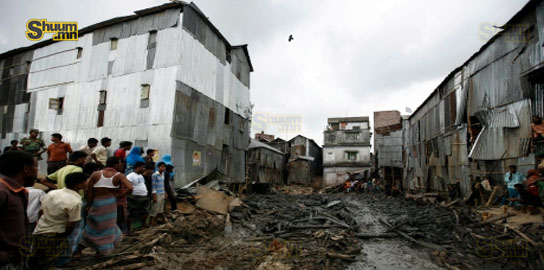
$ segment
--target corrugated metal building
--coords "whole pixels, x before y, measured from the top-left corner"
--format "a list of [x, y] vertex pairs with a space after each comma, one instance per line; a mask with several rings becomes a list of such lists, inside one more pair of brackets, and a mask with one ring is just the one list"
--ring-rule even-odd
[[313, 177], [321, 175], [322, 165], [322, 148], [313, 140], [301, 135], [297, 135], [288, 141], [289, 145], [289, 152], [287, 164], [288, 176], [288, 183], [291, 184], [293, 183], [306, 185], [310, 185]]
[[489, 177], [496, 183], [501, 182], [504, 173], [510, 164], [517, 164], [522, 173], [535, 166], [535, 157], [530, 153], [531, 135], [531, 115], [544, 116], [542, 91], [544, 83], [544, 6], [543, 0], [532, 0], [502, 27], [502, 31], [497, 34], [463, 64], [450, 73], [417, 110], [412, 114], [404, 128], [406, 156], [404, 182], [405, 188], [415, 189], [446, 191], [449, 184], [453, 187], [458, 186], [463, 196], [469, 194], [472, 182]]
[[25, 137], [31, 127], [39, 129], [44, 140], [48, 141], [51, 133], [59, 132], [75, 149], [84, 144], [88, 138], [111, 137], [114, 145], [123, 140], [134, 141], [137, 146], [156, 148], [160, 154], [171, 153], [176, 167], [176, 185], [182, 185], [207, 174], [217, 168], [235, 182], [243, 182], [245, 175], [245, 155], [249, 142], [248, 122], [251, 116], [249, 96], [251, 61], [246, 46], [232, 46], [195, 5], [182, 2], [174, 2], [138, 11], [133, 15], [112, 19], [79, 30], [79, 40], [56, 42], [49, 40], [0, 54], [0, 68], [1, 72], [0, 93], [1, 144], [6, 145], [10, 140]]
[[284, 174], [285, 164], [285, 154], [269, 145], [254, 139], [251, 140], [247, 154], [248, 172], [250, 183], [259, 184], [266, 184], [281, 185], [285, 184], [285, 178]]
[[399, 111], [381, 111], [377, 112], [374, 112], [374, 158], [376, 171], [383, 180], [387, 187], [402, 188], [400, 181], [402, 180], [402, 168], [404, 164], [403, 155], [403, 120]]

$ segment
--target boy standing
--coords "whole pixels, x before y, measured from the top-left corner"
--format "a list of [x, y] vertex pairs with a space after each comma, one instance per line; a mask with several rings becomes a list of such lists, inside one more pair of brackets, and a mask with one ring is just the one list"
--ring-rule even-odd
[[163, 213], [164, 209], [165, 190], [164, 185], [164, 173], [166, 166], [164, 162], [159, 162], [157, 165], [158, 169], [159, 170], [152, 175], [152, 199], [153, 201], [150, 215], [151, 219], [151, 225], [153, 226], [157, 225], [157, 215]]

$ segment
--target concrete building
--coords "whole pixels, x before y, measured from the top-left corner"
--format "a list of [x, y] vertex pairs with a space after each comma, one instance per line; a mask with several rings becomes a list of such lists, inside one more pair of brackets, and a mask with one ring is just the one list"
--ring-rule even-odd
[[366, 170], [370, 170], [371, 162], [371, 153], [370, 155], [371, 146], [370, 139], [372, 134], [370, 130], [368, 117], [346, 117], [344, 118], [329, 118], [327, 128], [324, 132], [323, 165], [323, 171], [324, 185], [329, 186], [339, 184], [343, 182], [347, 179], [347, 172], [360, 172]]
[[410, 117], [405, 127], [405, 172], [403, 185], [408, 189], [427, 191], [443, 191], [458, 190], [464, 197], [471, 193], [471, 184], [488, 177], [493, 185], [503, 184], [503, 175], [508, 169], [508, 165], [517, 165], [520, 172], [526, 173], [528, 169], [533, 169], [542, 157], [538, 157], [538, 144], [531, 139], [531, 115], [544, 116], [544, 2], [540, 0], [531, 0], [504, 25], [497, 28], [504, 29], [494, 36], [466, 61], [448, 75]]
[[[120, 141], [132, 141], [138, 146], [155, 148], [162, 154], [171, 154], [177, 172], [175, 177], [176, 185], [180, 186], [206, 175], [216, 168], [234, 182], [243, 182], [245, 177], [245, 155], [249, 142], [249, 122], [251, 111], [249, 98], [250, 74], [253, 70], [246, 45], [232, 46], [196, 5], [182, 2], [174, 2], [138, 11], [133, 15], [111, 19], [79, 30], [79, 41], [58, 41], [48, 40], [0, 54], [0, 132], [2, 145], [7, 145], [10, 140], [25, 138], [31, 128], [39, 129], [44, 140], [49, 143], [50, 134], [58, 132], [76, 149], [85, 144], [88, 138], [111, 137], [115, 146]], [[42, 162], [40, 169], [46, 168]]]
[[265, 135], [264, 131], [261, 131], [261, 133], [256, 133], [255, 136], [255, 140], [257, 140], [261, 142], [268, 143], [274, 141], [275, 137], [274, 135], [266, 134]]

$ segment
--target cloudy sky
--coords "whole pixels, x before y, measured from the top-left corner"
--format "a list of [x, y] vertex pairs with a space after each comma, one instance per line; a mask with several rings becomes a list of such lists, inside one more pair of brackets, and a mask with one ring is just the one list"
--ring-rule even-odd
[[[484, 44], [489, 37], [489, 25], [502, 25], [526, 4], [527, 0], [452, 0], [374, 1], [352, 0], [325, 1], [320, 0], [196, 0], [194, 1], [233, 45], [248, 44], [255, 70], [251, 78], [251, 100], [254, 105], [255, 128], [288, 139], [300, 133], [321, 143], [327, 117], [371, 116], [374, 111], [396, 109], [404, 113], [406, 106], [415, 110], [449, 72], [461, 64]], [[4, 14], [0, 18], [0, 52], [33, 44], [24, 37], [26, 21], [31, 18], [45, 18], [56, 21], [78, 21], [80, 28], [111, 18], [131, 14], [133, 11], [167, 2], [158, 0], [113, 1], [109, 0], [80, 1], [68, 0], [33, 1], [27, 0], [7, 0], [0, 3]], [[272, 123], [283, 119], [294, 124], [288, 127], [292, 132], [280, 130], [283, 126]], [[291, 42], [286, 41], [291, 33], [295, 39]]]

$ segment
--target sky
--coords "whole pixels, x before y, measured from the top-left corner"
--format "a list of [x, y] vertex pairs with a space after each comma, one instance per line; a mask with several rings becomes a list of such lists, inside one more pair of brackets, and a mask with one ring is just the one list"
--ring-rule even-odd
[[[397, 110], [406, 115], [406, 108], [416, 109], [449, 73], [464, 62], [491, 37], [492, 25], [503, 25], [526, 4], [529, 0], [432, 0], [392, 1], [340, 0], [334, 1], [312, 0], [193, 0], [232, 45], [247, 44], [255, 71], [251, 74], [250, 103], [254, 104], [252, 130], [256, 133], [262, 131], [288, 140], [300, 133], [322, 145], [327, 118], [338, 117], [371, 116], [374, 111]], [[131, 14], [136, 10], [162, 4], [168, 1], [149, 0], [114, 1], [98, 0], [91, 1], [59, 0], [42, 1], [31, 0], [4, 0], [0, 5], [4, 15], [0, 17], [0, 52], [34, 44], [24, 36], [26, 22], [32, 18], [45, 18], [51, 21], [77, 21], [80, 28], [112, 18]], [[287, 42], [291, 34], [295, 40]]]

